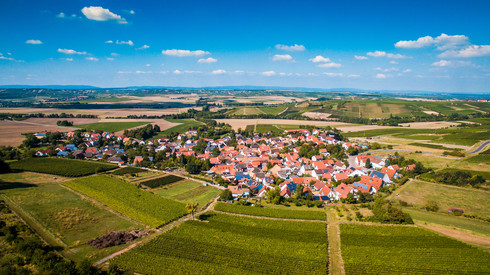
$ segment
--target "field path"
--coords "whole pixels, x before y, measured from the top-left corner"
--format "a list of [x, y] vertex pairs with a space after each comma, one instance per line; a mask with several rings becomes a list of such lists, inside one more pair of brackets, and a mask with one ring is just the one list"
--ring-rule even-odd
[[425, 224], [417, 224], [418, 226], [423, 227], [430, 230], [458, 240], [464, 242], [475, 245], [480, 246], [482, 246], [488, 249], [490, 249], [490, 238], [461, 231], [442, 227]]
[[286, 112], [289, 108], [289, 106], [284, 109], [284, 110], [277, 114], [277, 115], [281, 115]]
[[233, 216], [244, 217], [254, 218], [261, 219], [273, 220], [290, 221], [309, 222], [326, 223], [326, 221], [320, 220], [314, 220], [300, 219], [280, 218], [272, 217], [258, 216], [252, 215], [242, 214], [227, 212], [216, 210], [213, 209], [212, 211], [219, 213]]
[[[168, 231], [178, 226], [187, 221], [192, 219], [192, 215], [187, 215], [172, 222], [171, 222], [160, 228], [158, 228], [156, 233], [145, 238], [132, 244], [126, 248], [125, 248], [106, 257], [105, 257], [94, 263], [94, 266], [100, 266], [106, 263], [117, 256], [129, 251], [137, 246], [145, 244]], [[206, 209], [196, 212], [193, 216], [198, 216], [208, 211], [213, 210], [217, 202], [218, 195], [214, 200]]]
[[474, 150], [472, 152], [466, 153], [469, 154], [473, 154], [478, 153], [484, 149], [489, 143], [490, 145], [490, 140], [488, 140], [486, 141], [479, 146]]
[[328, 248], [329, 262], [329, 266], [328, 268], [329, 274], [338, 274], [345, 275], [345, 271], [344, 264], [341, 253], [341, 242], [340, 233], [339, 222], [336, 217], [336, 213], [332, 209], [328, 209], [327, 214], [327, 220], [328, 218], [327, 226]]

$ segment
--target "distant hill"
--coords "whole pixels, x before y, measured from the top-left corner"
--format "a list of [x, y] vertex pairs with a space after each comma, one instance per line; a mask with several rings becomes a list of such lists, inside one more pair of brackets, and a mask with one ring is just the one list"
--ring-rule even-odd
[[0, 88], [4, 88], [21, 89], [25, 88], [28, 89], [34, 89], [38, 88], [43, 89], [101, 89], [100, 87], [85, 85], [0, 85]]

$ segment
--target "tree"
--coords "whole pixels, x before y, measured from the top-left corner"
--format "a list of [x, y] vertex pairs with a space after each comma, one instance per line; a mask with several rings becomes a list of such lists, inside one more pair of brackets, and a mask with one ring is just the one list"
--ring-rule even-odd
[[214, 157], [218, 157], [220, 155], [220, 151], [218, 147], [214, 147], [216, 148], [213, 148], [211, 152]]
[[8, 164], [6, 163], [2, 160], [0, 160], [0, 174], [8, 173], [12, 171], [11, 170]]
[[437, 212], [439, 210], [439, 206], [437, 202], [433, 200], [428, 200], [424, 205], [424, 209], [428, 210], [426, 211]]
[[32, 134], [28, 134], [27, 133], [26, 138], [23, 142], [23, 146], [27, 148], [31, 148], [36, 147], [39, 143], [39, 139], [37, 137]]
[[372, 168], [371, 162], [369, 158], [366, 160], [365, 167], [368, 168]]
[[224, 201], [228, 201], [233, 199], [233, 197], [232, 192], [228, 189], [226, 189], [222, 191], [220, 195], [220, 200]]
[[197, 210], [198, 206], [198, 202], [194, 203], [187, 203], [185, 207], [187, 213], [192, 215], [192, 219], [194, 220], [194, 214]]

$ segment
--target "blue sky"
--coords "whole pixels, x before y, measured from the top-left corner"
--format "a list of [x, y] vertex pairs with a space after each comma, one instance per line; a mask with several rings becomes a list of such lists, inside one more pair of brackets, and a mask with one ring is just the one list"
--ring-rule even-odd
[[14, 84], [37, 85], [70, 85], [79, 84], [106, 87], [117, 87], [147, 85], [154, 86], [190, 86], [255, 85], [330, 88], [347, 88], [399, 90], [424, 90], [447, 92], [490, 92], [490, 1], [228, 1], [76, 1], [41, 1], [5, 0], [0, 5], [0, 85]]

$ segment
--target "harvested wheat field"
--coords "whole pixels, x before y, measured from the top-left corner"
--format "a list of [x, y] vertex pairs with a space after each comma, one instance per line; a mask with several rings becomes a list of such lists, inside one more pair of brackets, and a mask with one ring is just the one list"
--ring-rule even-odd
[[239, 128], [246, 129], [244, 128], [248, 125], [262, 124], [269, 125], [308, 125], [319, 126], [323, 127], [330, 126], [335, 127], [343, 125], [352, 125], [348, 123], [329, 121], [322, 121], [300, 120], [274, 119], [217, 119], [216, 121], [219, 123], [226, 123], [231, 125], [233, 129], [237, 130]]
[[66, 132], [74, 130], [70, 127], [62, 127], [50, 125], [40, 125], [32, 124], [21, 121], [16, 121], [0, 120], [0, 146], [17, 146], [21, 144], [25, 137], [21, 134], [26, 133], [32, 133], [46, 131], [57, 131]]
[[[328, 120], [331, 115], [332, 114], [327, 113], [313, 112], [306, 112], [301, 115], [314, 119], [323, 119]], [[331, 119], [329, 120], [333, 120], [335, 119]]]
[[433, 122], [423, 122], [403, 123], [399, 124], [403, 126], [403, 127], [407, 127], [419, 129], [437, 129], [444, 128], [452, 126], [456, 126], [460, 124], [461, 123], [454, 122], [440, 121], [437, 121]]

